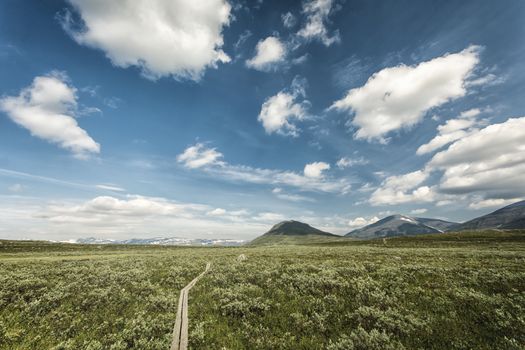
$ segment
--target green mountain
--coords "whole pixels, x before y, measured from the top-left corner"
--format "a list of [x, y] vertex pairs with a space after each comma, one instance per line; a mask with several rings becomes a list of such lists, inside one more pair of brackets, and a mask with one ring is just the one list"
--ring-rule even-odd
[[317, 229], [307, 224], [297, 221], [291, 220], [281, 222], [275, 225], [267, 232], [250, 242], [249, 245], [287, 245], [285, 244], [295, 245], [321, 243], [345, 239], [343, 237]]

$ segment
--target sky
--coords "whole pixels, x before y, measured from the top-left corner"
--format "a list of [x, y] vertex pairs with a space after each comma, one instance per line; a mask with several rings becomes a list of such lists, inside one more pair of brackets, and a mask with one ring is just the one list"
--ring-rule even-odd
[[133, 1], [67, 0], [0, 1], [0, 238], [66, 240], [87, 237], [122, 239], [160, 237], [252, 239], [281, 220], [295, 219], [341, 235], [394, 213], [462, 222], [525, 198], [525, 2], [518, 0], [413, 1], [337, 0], [270, 1], [212, 0], [139, 0]]

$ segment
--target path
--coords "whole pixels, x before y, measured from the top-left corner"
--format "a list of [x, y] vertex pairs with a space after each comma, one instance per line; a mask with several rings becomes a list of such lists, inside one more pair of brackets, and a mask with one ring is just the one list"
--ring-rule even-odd
[[186, 286], [181, 290], [180, 294], [178, 307], [176, 319], [173, 334], [173, 340], [171, 345], [170, 350], [186, 350], [188, 346], [188, 297], [189, 291], [198, 281], [209, 269], [211, 265], [210, 263], [207, 263], [206, 268], [203, 272], [194, 279]]

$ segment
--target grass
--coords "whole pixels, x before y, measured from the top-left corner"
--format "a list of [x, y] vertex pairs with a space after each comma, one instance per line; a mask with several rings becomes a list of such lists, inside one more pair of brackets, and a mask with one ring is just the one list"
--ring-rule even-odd
[[[290, 246], [223, 248], [186, 248], [147, 246], [94, 246], [2, 241], [0, 247], [0, 349], [167, 349], [170, 342], [179, 290], [203, 269], [206, 261], [212, 261], [212, 269], [190, 292], [190, 349], [524, 349], [525, 340], [525, 231], [432, 235], [374, 241], [316, 242], [308, 245]], [[238, 261], [239, 254], [245, 254], [248, 260]]]

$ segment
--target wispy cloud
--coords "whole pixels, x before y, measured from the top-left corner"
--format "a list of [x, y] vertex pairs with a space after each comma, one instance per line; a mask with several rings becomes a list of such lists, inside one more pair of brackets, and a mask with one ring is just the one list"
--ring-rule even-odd
[[8, 187], [8, 190], [13, 193], [19, 193], [23, 191], [24, 191], [25, 188], [26, 187], [20, 184], [16, 183]]
[[297, 33], [298, 36], [307, 40], [320, 40], [325, 46], [329, 46], [340, 41], [339, 33], [337, 30], [330, 35], [326, 26], [330, 15], [335, 11], [334, 2], [333, 0], [308, 0], [303, 3], [303, 12], [306, 16], [306, 23]]
[[224, 156], [214, 148], [208, 148], [202, 143], [198, 143], [189, 147], [181, 154], [177, 156], [177, 162], [184, 164], [184, 166], [188, 168], [193, 169], [204, 167], [210, 165], [224, 165], [224, 162], [219, 160]]
[[[22, 172], [1, 168], [0, 169], [0, 176], [8, 177], [12, 178], [21, 179], [40, 182], [62, 186], [79, 188], [80, 189], [84, 189], [103, 190], [117, 192], [125, 192], [126, 190], [116, 185], [110, 184], [89, 184], [71, 181], [64, 180], [57, 178], [44, 176]], [[25, 186], [18, 184], [12, 186], [12, 190], [17, 189], [19, 191], [25, 188]]]
[[11, 178], [25, 179], [42, 182], [45, 182], [58, 185], [75, 187], [84, 188], [94, 187], [89, 185], [76, 182], [68, 181], [56, 178], [43, 176], [22, 172], [1, 168], [0, 169], [0, 176], [13, 177]]
[[279, 38], [274, 36], [270, 36], [265, 39], [258, 42], [256, 46], [256, 51], [254, 56], [250, 59], [245, 62], [247, 67], [262, 71], [268, 71], [276, 68], [279, 64], [284, 62], [287, 54], [287, 49], [285, 44], [281, 42]]
[[477, 117], [483, 112], [478, 108], [472, 109], [463, 112], [456, 118], [447, 120], [445, 124], [438, 126], [438, 134], [426, 144], [422, 145], [418, 148], [416, 154], [421, 155], [435, 151], [447, 145], [479, 130], [478, 127], [486, 124], [487, 120], [478, 120]]
[[118, 192], [125, 192], [126, 190], [120, 187], [113, 185], [103, 184], [95, 185], [95, 187], [99, 189], [111, 191]]
[[281, 15], [281, 19], [285, 28], [291, 28], [296, 25], [297, 21], [296, 17], [290, 12], [288, 12]]
[[369, 163], [370, 162], [362, 157], [354, 158], [347, 157], [343, 157], [338, 160], [336, 164], [338, 168], [343, 169], [355, 166], [356, 165], [364, 165]]
[[312, 198], [301, 195], [289, 193], [285, 192], [282, 188], [276, 188], [272, 189], [272, 192], [277, 198], [288, 201], [295, 202], [314, 202], [316, 201]]
[[208, 148], [203, 143], [199, 143], [189, 147], [176, 159], [184, 166], [191, 169], [198, 169], [216, 178], [220, 178], [229, 181], [240, 181], [257, 184], [280, 186], [288, 186], [297, 188], [303, 191], [334, 193], [344, 194], [349, 192], [351, 186], [347, 179], [341, 178], [337, 179], [329, 176], [309, 176], [291, 171], [257, 168], [241, 165], [234, 165], [222, 160], [223, 154], [214, 149]]

